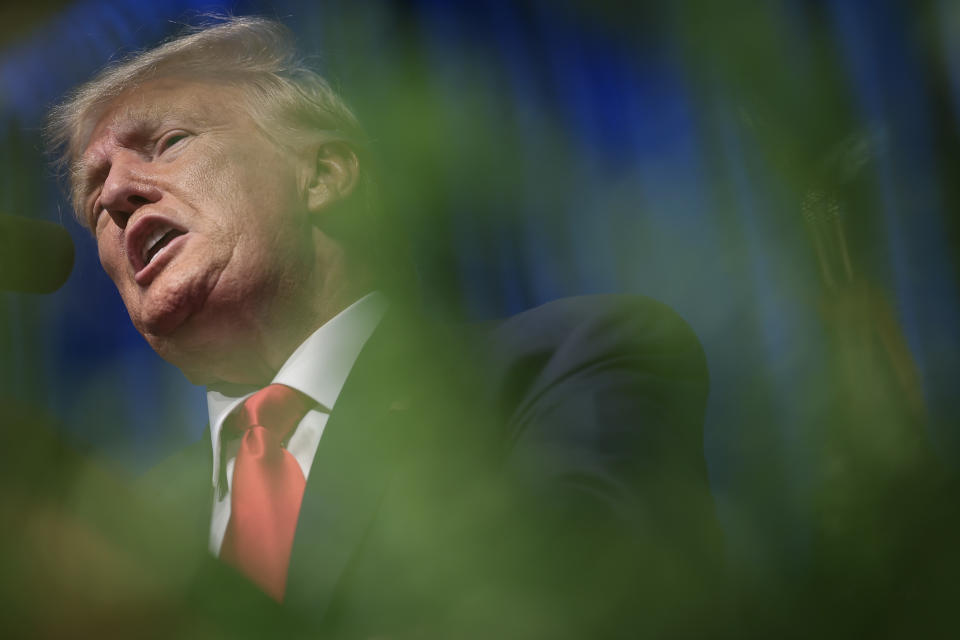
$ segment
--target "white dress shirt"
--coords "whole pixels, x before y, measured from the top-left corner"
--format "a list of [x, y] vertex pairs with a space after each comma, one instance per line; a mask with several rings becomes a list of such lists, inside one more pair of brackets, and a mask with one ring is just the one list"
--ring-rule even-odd
[[[272, 382], [287, 385], [313, 398], [319, 405], [305, 415], [290, 438], [286, 448], [296, 459], [305, 477], [308, 477], [324, 428], [348, 375], [364, 345], [380, 321], [387, 307], [386, 297], [375, 291], [358, 300], [319, 328], [297, 348], [280, 369]], [[231, 411], [251, 394], [240, 397], [230, 397], [215, 391], [208, 391], [207, 398], [213, 454], [213, 471], [214, 501], [210, 528], [209, 549], [214, 556], [218, 556], [230, 517], [232, 478], [239, 438], [230, 442], [221, 461], [221, 433], [224, 420]], [[226, 464], [226, 489], [219, 486], [221, 464]]]

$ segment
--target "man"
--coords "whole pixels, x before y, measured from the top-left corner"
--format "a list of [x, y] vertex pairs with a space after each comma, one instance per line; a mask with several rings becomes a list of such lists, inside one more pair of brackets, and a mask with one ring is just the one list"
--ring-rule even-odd
[[273, 619], [272, 602], [282, 602], [285, 621], [338, 636], [486, 636], [581, 637], [696, 627], [710, 600], [716, 548], [702, 452], [701, 421], [707, 386], [703, 355], [694, 335], [671, 311], [649, 300], [601, 297], [552, 303], [491, 328], [449, 332], [409, 308], [409, 294], [389, 284], [387, 274], [404, 268], [380, 238], [386, 228], [373, 199], [364, 135], [353, 114], [322, 78], [295, 63], [286, 30], [269, 20], [237, 18], [181, 37], [105, 70], [55, 110], [49, 130], [68, 167], [74, 208], [95, 237], [102, 265], [116, 284], [133, 322], [157, 353], [209, 390], [210, 439], [151, 474], [143, 494], [158, 515], [142, 536], [174, 540], [156, 552], [157, 566], [193, 562], [169, 555], [181, 540], [206, 538], [207, 553], [224, 561], [215, 565], [200, 561], [188, 593], [227, 609], [224, 619], [249, 619], [251, 609]]

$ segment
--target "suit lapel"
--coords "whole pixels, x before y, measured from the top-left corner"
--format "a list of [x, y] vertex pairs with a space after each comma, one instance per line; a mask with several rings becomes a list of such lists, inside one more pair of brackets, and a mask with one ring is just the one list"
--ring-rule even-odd
[[388, 314], [363, 349], [348, 378], [327, 424], [310, 472], [292, 552], [285, 603], [291, 607], [308, 609], [318, 620], [326, 612], [350, 560], [361, 543], [373, 519], [395, 468], [400, 441], [399, 416], [408, 399], [409, 379], [404, 377], [404, 358], [409, 357], [402, 334], [398, 332], [396, 314]]

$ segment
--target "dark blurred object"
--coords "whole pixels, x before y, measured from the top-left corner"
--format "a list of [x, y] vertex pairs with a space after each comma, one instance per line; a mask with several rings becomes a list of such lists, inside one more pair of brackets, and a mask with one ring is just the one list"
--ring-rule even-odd
[[64, 228], [54, 223], [0, 214], [0, 290], [34, 293], [51, 293], [64, 284], [72, 270], [74, 261], [74, 247], [72, 239]]
[[28, 3], [11, 3], [7, 6], [0, 8], [0, 43], [6, 43], [14, 40], [28, 33], [71, 3], [71, 0], [36, 0]]

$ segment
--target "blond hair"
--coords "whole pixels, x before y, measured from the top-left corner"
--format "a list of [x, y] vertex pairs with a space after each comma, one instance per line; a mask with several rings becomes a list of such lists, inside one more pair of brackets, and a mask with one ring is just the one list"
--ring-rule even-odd
[[108, 106], [116, 97], [148, 81], [168, 77], [180, 77], [232, 84], [243, 90], [253, 119], [274, 142], [291, 147], [307, 132], [320, 132], [332, 140], [340, 140], [350, 145], [361, 158], [361, 184], [368, 180], [364, 159], [367, 138], [356, 117], [344, 101], [323, 77], [310, 69], [297, 57], [291, 33], [281, 23], [258, 17], [217, 17], [215, 22], [193, 27], [154, 48], [134, 53], [107, 66], [91, 80], [77, 88], [51, 110], [45, 131], [47, 142], [59, 174], [67, 179], [74, 211], [81, 223], [77, 177], [79, 156], [88, 143], [94, 127]]

